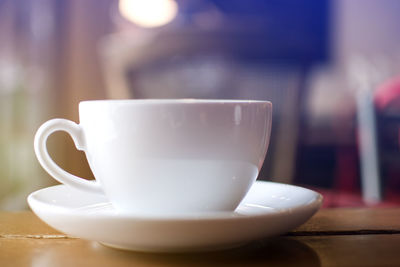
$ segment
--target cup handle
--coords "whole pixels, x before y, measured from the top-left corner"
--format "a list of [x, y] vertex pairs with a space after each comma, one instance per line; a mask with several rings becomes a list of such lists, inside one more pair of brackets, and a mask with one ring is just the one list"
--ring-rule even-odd
[[103, 192], [98, 181], [90, 181], [71, 174], [59, 167], [51, 158], [47, 150], [46, 143], [48, 138], [53, 132], [60, 131], [65, 131], [71, 136], [78, 150], [84, 150], [85, 146], [85, 142], [81, 126], [69, 120], [63, 119], [53, 119], [42, 124], [36, 133], [34, 143], [34, 148], [37, 159], [41, 165], [53, 178], [62, 183], [75, 188], [91, 192], [99, 193]]

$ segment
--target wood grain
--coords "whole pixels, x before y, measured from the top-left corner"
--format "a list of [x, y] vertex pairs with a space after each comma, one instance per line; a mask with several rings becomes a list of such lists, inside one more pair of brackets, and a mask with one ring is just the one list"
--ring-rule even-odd
[[347, 232], [351, 233], [362, 232], [366, 232], [370, 231], [376, 233], [396, 233], [400, 231], [400, 208], [371, 208], [359, 209], [339, 208], [337, 209], [323, 209], [321, 210], [305, 224], [294, 230], [293, 232], [298, 233], [316, 234], [319, 232], [343, 233]]
[[400, 234], [396, 231], [400, 230], [400, 209], [323, 209], [304, 225], [284, 236], [255, 241], [245, 246], [230, 250], [206, 253], [184, 254], [161, 254], [128, 252], [107, 248], [97, 243], [69, 237], [54, 230], [42, 222], [32, 212], [20, 212], [14, 213], [0, 212], [0, 266], [100, 266], [189, 266], [326, 266], [400, 266]]

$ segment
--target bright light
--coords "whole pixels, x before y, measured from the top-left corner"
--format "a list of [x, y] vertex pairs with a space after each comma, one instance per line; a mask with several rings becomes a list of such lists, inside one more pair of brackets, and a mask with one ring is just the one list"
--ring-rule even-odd
[[134, 23], [140, 26], [147, 27], [156, 27], [164, 25], [170, 22], [174, 19], [176, 15], [178, 10], [178, 6], [174, 0], [119, 0], [119, 10], [122, 16]]

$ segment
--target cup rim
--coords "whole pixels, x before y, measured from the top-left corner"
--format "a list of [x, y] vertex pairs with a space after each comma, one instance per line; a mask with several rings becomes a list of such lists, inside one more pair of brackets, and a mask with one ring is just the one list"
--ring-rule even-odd
[[231, 99], [206, 99], [184, 98], [180, 98], [182, 99], [176, 98], [178, 99], [110, 99], [88, 100], [80, 101], [79, 105], [80, 104], [99, 103], [108, 103], [129, 104], [133, 103], [138, 104], [194, 104], [214, 104], [218, 103], [223, 104], [263, 104], [272, 105], [271, 101], [265, 100], [253, 100]]

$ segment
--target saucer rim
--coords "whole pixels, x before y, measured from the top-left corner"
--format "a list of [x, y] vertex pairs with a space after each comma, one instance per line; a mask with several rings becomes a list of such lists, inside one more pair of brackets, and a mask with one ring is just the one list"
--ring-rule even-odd
[[[204, 213], [179, 214], [171, 215], [166, 215], [134, 214], [119, 212], [113, 214], [105, 213], [100, 213], [92, 214], [82, 210], [70, 208], [41, 200], [36, 197], [43, 192], [49, 190], [55, 190], [55, 188], [66, 188], [77, 191], [77, 190], [66, 185], [62, 184], [46, 187], [33, 192], [27, 197], [27, 201], [32, 211], [36, 212], [37, 209], [47, 208], [51, 208], [51, 213], [67, 214], [65, 213], [73, 214], [73, 216], [86, 217], [95, 217], [104, 219], [111, 218], [116, 218], [124, 220], [139, 221], [175, 222], [194, 221], [217, 221], [242, 220], [246, 220], [250, 218], [254, 218], [280, 216], [284, 213], [291, 212], [301, 213], [312, 210], [318, 211], [322, 205], [323, 201], [323, 196], [319, 193], [313, 190], [299, 186], [280, 183], [267, 181], [255, 181], [252, 186], [272, 184], [291, 188], [291, 189], [308, 191], [309, 193], [313, 194], [312, 198], [308, 203], [295, 205], [288, 208], [274, 208], [274, 210], [269, 212], [254, 214], [238, 214], [236, 210], [246, 203], [241, 202], [235, 211], [210, 212]], [[89, 194], [86, 192], [82, 191], [82, 194]], [[110, 203], [108, 200], [103, 203]], [[100, 195], [105, 197], [104, 193]]]

